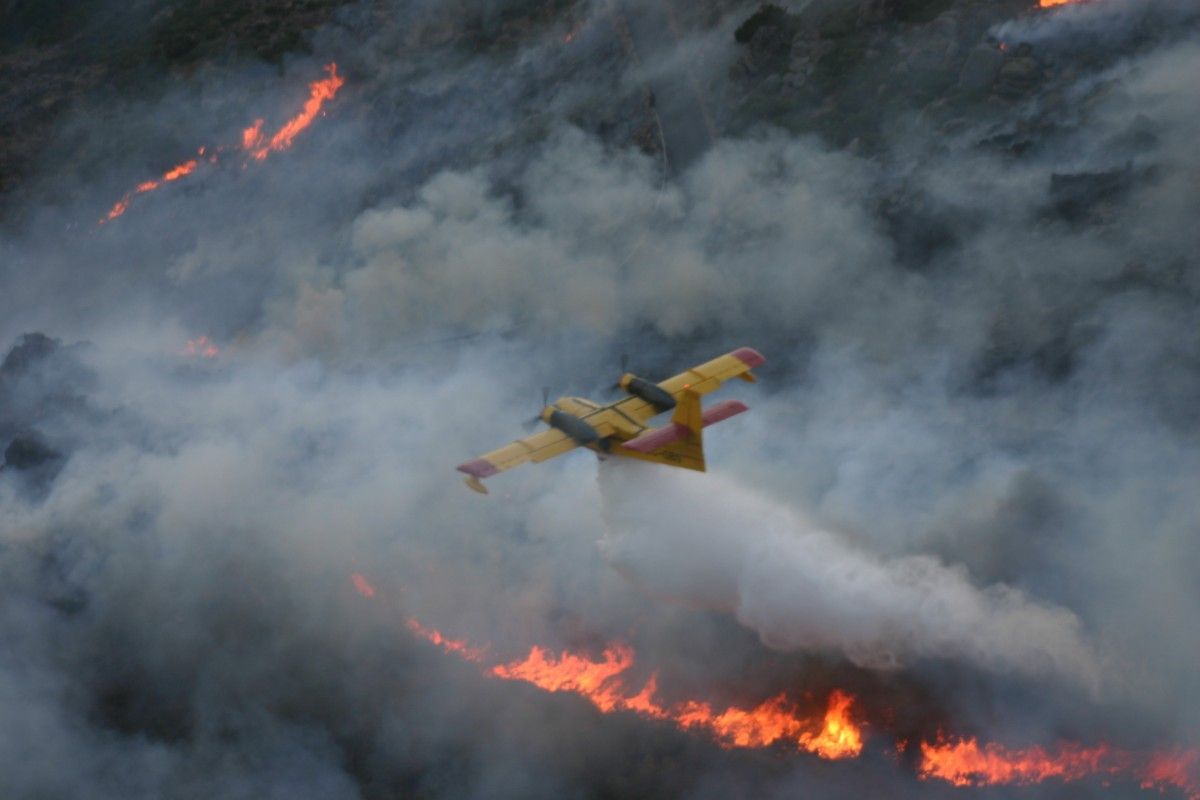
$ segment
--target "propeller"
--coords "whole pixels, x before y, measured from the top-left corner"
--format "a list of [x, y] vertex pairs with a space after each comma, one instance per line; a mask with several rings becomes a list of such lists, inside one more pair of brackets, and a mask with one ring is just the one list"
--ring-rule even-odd
[[542, 409], [533, 417], [524, 423], [525, 430], [531, 430], [537, 427], [538, 423], [542, 421], [542, 412], [549, 404], [549, 387], [542, 387]]

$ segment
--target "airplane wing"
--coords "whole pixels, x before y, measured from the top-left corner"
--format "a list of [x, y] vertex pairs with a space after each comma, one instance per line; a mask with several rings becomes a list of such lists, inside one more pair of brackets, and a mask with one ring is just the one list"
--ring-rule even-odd
[[[529, 461], [542, 462], [580, 446], [580, 442], [560, 429], [552, 428], [524, 438], [460, 465], [456, 468], [467, 475], [466, 484], [477, 492], [488, 493], [481, 480]], [[678, 400], [686, 390], [694, 395], [703, 395], [715, 390], [726, 380], [737, 377], [750, 381], [755, 380], [750, 370], [766, 361], [754, 348], [742, 347], [663, 381], [658, 385]], [[620, 432], [630, 438], [641, 433], [650, 419], [660, 413], [654, 406], [637, 396], [632, 396], [615, 403], [578, 416], [601, 440]], [[712, 424], [715, 419], [697, 419], [696, 425]], [[733, 411], [720, 419], [739, 411]]]
[[[748, 347], [742, 347], [660, 382], [659, 386], [678, 400], [683, 391], [687, 389], [699, 395], [705, 395], [715, 390], [725, 381], [737, 377], [754, 382], [754, 377], [750, 371], [767, 360], [758, 351]], [[631, 396], [601, 410], [616, 412], [642, 425], [661, 412], [652, 405], [639, 397]]]
[[558, 429], [549, 429], [518, 440], [458, 466], [458, 470], [469, 475], [468, 484], [473, 488], [477, 488], [470, 478], [478, 480], [512, 468], [528, 461], [540, 462], [569, 451], [578, 446], [574, 439]]

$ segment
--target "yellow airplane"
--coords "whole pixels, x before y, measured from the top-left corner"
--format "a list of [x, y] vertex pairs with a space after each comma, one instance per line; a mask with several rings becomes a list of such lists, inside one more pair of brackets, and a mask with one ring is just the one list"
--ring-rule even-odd
[[[717, 389], [725, 381], [736, 377], [749, 382], [757, 380], [750, 370], [765, 362], [765, 358], [753, 348], [742, 347], [656, 384], [626, 372], [617, 385], [631, 396], [603, 406], [583, 398], [563, 397], [543, 409], [538, 418], [552, 427], [457, 466], [466, 475], [465, 484], [479, 493], [488, 493], [481, 480], [529, 461], [542, 462], [583, 445], [601, 455], [622, 456], [702, 471], [706, 470], [701, 429], [748, 410], [745, 404], [730, 399], [701, 410], [701, 397]], [[652, 429], [646, 424], [658, 414], [674, 409], [670, 424]]]

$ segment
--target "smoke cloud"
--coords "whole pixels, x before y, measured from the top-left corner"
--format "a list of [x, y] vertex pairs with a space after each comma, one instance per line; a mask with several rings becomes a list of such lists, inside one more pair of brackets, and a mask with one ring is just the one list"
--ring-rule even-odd
[[[1025, 2], [813, 2], [770, 12], [736, 3], [396, 2], [297, 3], [264, 0], [217, 13], [206, 3], [97, 4], [83, 27], [49, 25], [42, 3], [5, 6], [0, 152], [0, 795], [7, 797], [770, 797], [802, 794], [928, 796], [932, 788], [875, 743], [849, 767], [770, 751], [724, 750], [700, 736], [481, 675], [410, 636], [408, 617], [479, 645], [499, 662], [540, 646], [597, 653], [617, 639], [637, 651], [632, 683], [657, 672], [664, 702], [698, 699], [721, 708], [848, 687], [872, 722], [914, 742], [942, 730], [1035, 745], [1069, 738], [1141, 751], [1200, 742], [1198, 536], [1200, 468], [1200, 161], [1200, 52], [1194, 3], [1177, 0], [1098, 0], [1046, 13]], [[583, 452], [497, 476], [486, 499], [465, 490], [453, 465], [519, 436], [542, 391], [608, 400], [621, 363], [654, 380], [743, 344], [767, 355], [758, 384], [725, 388], [753, 410], [707, 431], [708, 476], [603, 462]], [[232, 143], [259, 117], [268, 131], [295, 114], [330, 61], [347, 83], [292, 148], [246, 166], [232, 157], [144, 196], [109, 225], [95, 223], [125, 192], [198, 151]], [[354, 573], [377, 589], [370, 599], [355, 592]]]

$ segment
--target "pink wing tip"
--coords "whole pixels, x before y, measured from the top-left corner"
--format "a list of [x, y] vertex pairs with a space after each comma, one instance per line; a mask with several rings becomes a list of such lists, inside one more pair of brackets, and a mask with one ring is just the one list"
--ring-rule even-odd
[[748, 347], [741, 347], [730, 354], [744, 362], [748, 367], [753, 368], [765, 363], [766, 359], [755, 349]]
[[493, 464], [482, 458], [478, 458], [462, 464], [457, 467], [457, 470], [479, 478], [485, 478], [500, 472]]

